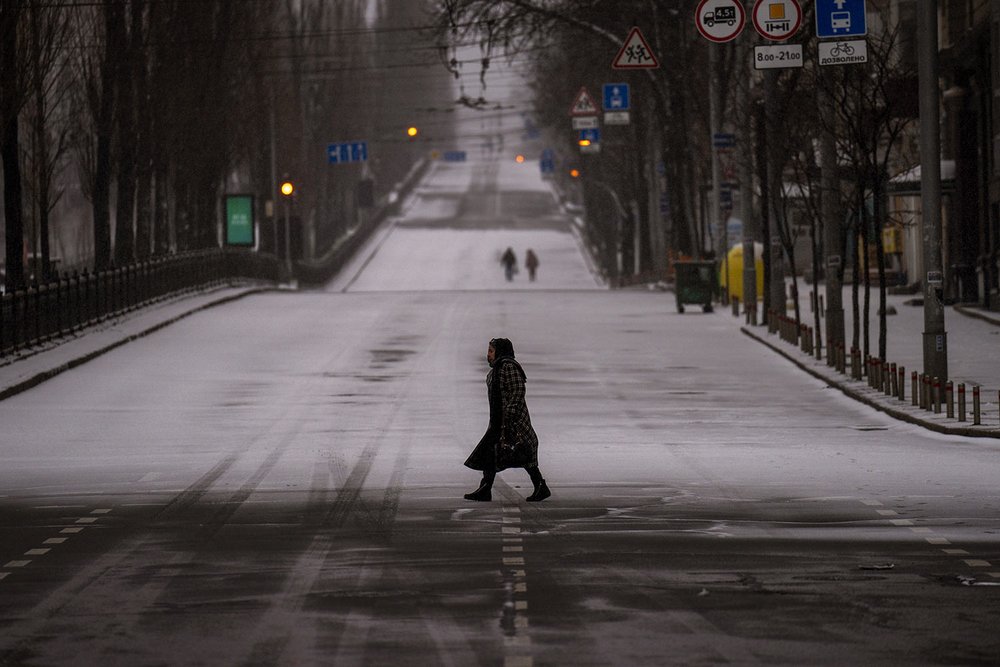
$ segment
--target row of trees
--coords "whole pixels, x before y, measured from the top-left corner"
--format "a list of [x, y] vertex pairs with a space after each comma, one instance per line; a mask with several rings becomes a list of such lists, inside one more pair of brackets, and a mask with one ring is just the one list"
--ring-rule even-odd
[[[278, 178], [289, 176], [299, 187], [294, 212], [301, 225], [301, 254], [317, 255], [357, 222], [356, 182], [363, 176], [373, 177], [381, 189], [407, 170], [415, 155], [405, 150], [396, 132], [408, 109], [418, 108], [428, 89], [448, 90], [448, 74], [437, 69], [433, 81], [411, 82], [398, 76], [396, 68], [436, 62], [436, 53], [419, 43], [427, 16], [420, 3], [392, 0], [379, 3], [375, 13], [366, 0], [280, 0], [259, 3], [234, 0], [109, 0], [83, 4], [72, 0], [0, 0], [0, 156], [3, 172], [6, 290], [24, 287], [33, 268], [38, 281], [51, 277], [51, 239], [57, 237], [56, 229], [90, 227], [84, 250], [65, 264], [101, 269], [165, 253], [215, 246], [218, 242], [219, 200], [226, 191], [258, 194], [258, 219], [264, 220]], [[328, 141], [369, 139], [371, 163], [333, 173], [325, 161]], [[274, 249], [274, 235], [266, 232], [261, 239], [265, 249]], [[26, 249], [39, 256], [34, 267], [25, 267]], [[68, 202], [82, 195], [85, 207], [74, 207]]]
[[[549, 129], [549, 139], [581, 171], [591, 233], [609, 275], [617, 275], [621, 262], [626, 273], [650, 268], [662, 273], [670, 255], [702, 256], [726, 249], [725, 230], [712, 225], [712, 131], [736, 134], [738, 146], [723, 180], [736, 183], [739, 196], [751, 200], [747, 232], [765, 243], [766, 278], [779, 285], [780, 292], [765, 290], [765, 310], [785, 311], [783, 264], [796, 276], [804, 259], [795, 255], [807, 236], [814, 281], [822, 278], [824, 253], [844, 258], [835, 271], [853, 266], [856, 314], [862, 299], [864, 315], [855, 317], [854, 344], [869, 353], [869, 256], [874, 257], [885, 302], [885, 263], [881, 230], [890, 223], [885, 204], [888, 175], [916, 161], [909, 140], [915, 114], [915, 63], [908, 55], [909, 10], [906, 2], [869, 2], [868, 64], [821, 68], [816, 61], [817, 40], [799, 37], [807, 61], [802, 69], [754, 71], [751, 46], [763, 42], [749, 26], [734, 42], [718, 45], [703, 38], [697, 31], [692, 2], [636, 0], [591, 2], [524, 0], [440, 0], [440, 27], [471, 24], [485, 39], [515, 52], [535, 53], [533, 69], [538, 122]], [[603, 128], [601, 154], [580, 156], [566, 111], [581, 85], [594, 92], [610, 81], [628, 81], [633, 87], [632, 126]], [[662, 64], [660, 69], [626, 72], [612, 70], [610, 64], [633, 24], [640, 27]], [[837, 248], [823, 248], [822, 197], [834, 198], [841, 230]], [[820, 137], [831, 137], [837, 171], [832, 190], [825, 192], [821, 178]], [[717, 103], [722, 127], [711, 128], [710, 80], [719, 80]], [[619, 230], [609, 187], [623, 204], [629, 223]], [[880, 352], [885, 355], [885, 308], [881, 308]], [[801, 36], [813, 24], [812, 7], [807, 6]], [[782, 252], [769, 253], [772, 238]]]

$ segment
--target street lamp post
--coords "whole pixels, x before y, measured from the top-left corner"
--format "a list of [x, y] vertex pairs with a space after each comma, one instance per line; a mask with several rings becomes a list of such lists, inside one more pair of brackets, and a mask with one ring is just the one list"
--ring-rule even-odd
[[925, 374], [944, 382], [948, 376], [947, 349], [943, 297], [942, 251], [941, 243], [940, 108], [938, 46], [938, 0], [922, 0], [918, 5], [919, 93], [922, 220], [923, 230], [923, 255], [925, 274], [923, 278], [924, 306], [923, 357]]
[[284, 214], [285, 254], [285, 273], [290, 281], [292, 277], [292, 268], [290, 246], [290, 214], [291, 200], [295, 190], [294, 184], [287, 180], [281, 184], [281, 192], [285, 200]]

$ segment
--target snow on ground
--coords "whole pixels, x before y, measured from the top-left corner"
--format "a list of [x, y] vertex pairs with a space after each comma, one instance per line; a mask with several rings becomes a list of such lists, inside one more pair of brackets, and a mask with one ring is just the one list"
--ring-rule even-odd
[[[425, 181], [407, 201], [401, 218], [390, 220], [328, 287], [329, 291], [351, 291], [541, 289], [593, 289], [601, 287], [588, 264], [569, 217], [561, 213], [548, 183], [538, 177], [538, 162], [517, 163], [510, 159], [459, 164], [435, 163]], [[499, 258], [507, 247], [514, 249], [520, 270], [511, 282], [506, 282]], [[537, 281], [531, 282], [523, 265], [525, 252], [532, 248], [540, 260]]]

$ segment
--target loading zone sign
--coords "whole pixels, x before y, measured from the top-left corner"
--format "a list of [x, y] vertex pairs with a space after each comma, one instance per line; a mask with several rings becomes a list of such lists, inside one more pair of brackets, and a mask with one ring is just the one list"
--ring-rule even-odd
[[723, 43], [735, 39], [743, 30], [746, 20], [746, 15], [742, 3], [737, 0], [700, 0], [696, 10], [696, 24], [701, 35], [712, 42]]

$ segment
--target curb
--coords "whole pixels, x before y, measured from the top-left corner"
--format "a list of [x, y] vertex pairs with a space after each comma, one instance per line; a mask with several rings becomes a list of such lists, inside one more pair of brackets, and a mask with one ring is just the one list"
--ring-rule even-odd
[[926, 420], [908, 412], [891, 407], [875, 400], [864, 392], [829, 377], [804, 363], [784, 349], [772, 343], [745, 326], [740, 326], [741, 330], [744, 334], [768, 347], [814, 377], [839, 390], [850, 398], [883, 412], [896, 419], [910, 423], [942, 434], [972, 437], [989, 438], [1000, 438], [1000, 433], [994, 429], [989, 431], [983, 430], [987, 427], [949, 426], [933, 421]]
[[36, 374], [11, 386], [0, 390], [0, 401], [4, 400], [33, 388], [50, 379], [62, 373], [80, 366], [111, 351], [128, 343], [151, 334], [196, 313], [243, 298], [252, 294], [274, 291], [275, 287], [251, 287], [238, 294], [226, 296], [192, 308], [186, 311], [168, 318], [137, 333], [130, 334], [117, 341], [47, 370]]

